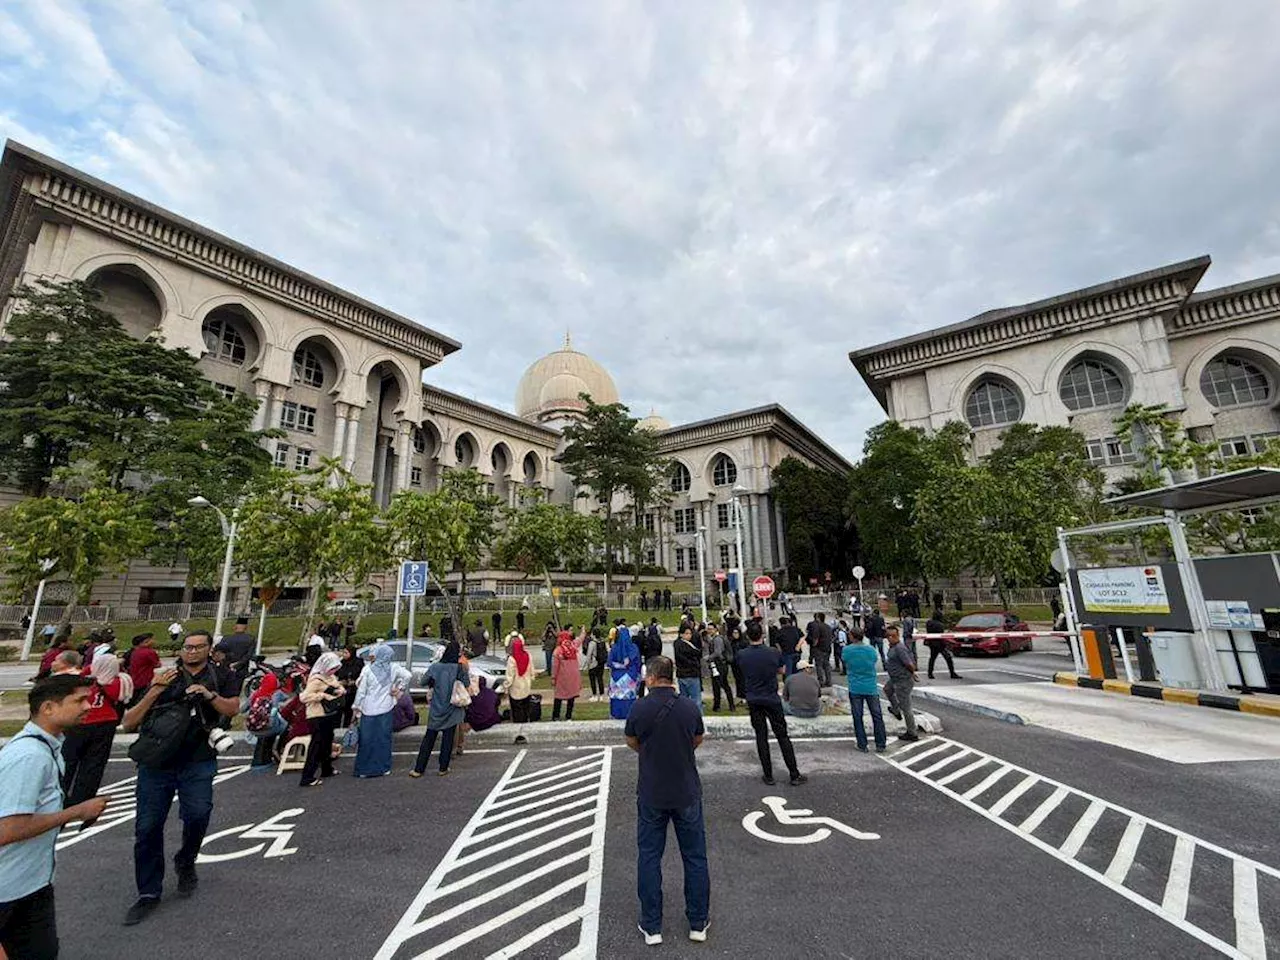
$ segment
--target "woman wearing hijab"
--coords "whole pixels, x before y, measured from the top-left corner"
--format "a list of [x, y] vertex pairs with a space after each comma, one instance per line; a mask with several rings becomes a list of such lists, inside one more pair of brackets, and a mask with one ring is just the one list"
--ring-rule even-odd
[[465, 714], [465, 708], [451, 703], [455, 682], [468, 686], [469, 676], [467, 669], [459, 663], [461, 650], [457, 640], [449, 640], [440, 660], [429, 667], [426, 676], [426, 687], [432, 691], [429, 705], [427, 725], [411, 777], [418, 778], [423, 776], [438, 735], [441, 740], [438, 775], [447, 776], [452, 755], [456, 731]]
[[354, 705], [358, 682], [364, 668], [364, 661], [358, 653], [355, 645], [348, 643], [338, 652], [342, 660], [342, 665], [335, 676], [346, 690], [345, 702], [338, 723], [338, 727], [349, 727], [353, 721]]
[[519, 744], [525, 743], [526, 739], [523, 734], [523, 725], [530, 721], [531, 689], [535, 672], [523, 638], [516, 634], [511, 637], [510, 654], [507, 660], [505, 675], [506, 682], [505, 689], [509, 701], [512, 723], [520, 725], [514, 743]]
[[616, 628], [616, 639], [609, 655], [609, 665], [611, 673], [610, 694], [610, 714], [615, 719], [627, 719], [637, 697], [637, 692], [641, 671], [641, 659], [639, 649], [631, 638], [630, 631], [624, 624]]
[[304, 704], [311, 737], [300, 782], [302, 787], [313, 787], [321, 784], [323, 778], [336, 776], [332, 753], [334, 734], [342, 704], [345, 700], [345, 689], [335, 676], [342, 663], [338, 653], [324, 650], [317, 658], [308, 675], [306, 686], [298, 698]]
[[124, 706], [133, 696], [133, 684], [129, 674], [121, 672], [118, 658], [110, 652], [100, 652], [85, 673], [93, 679], [88, 711], [78, 725], [67, 732], [62, 747], [65, 769], [63, 788], [68, 798], [75, 797], [76, 804], [95, 796], [101, 783], [110, 754], [115, 732]]
[[325, 639], [318, 634], [314, 634], [310, 637], [304, 652], [304, 656], [308, 666], [313, 667], [320, 657], [325, 651]]
[[581, 692], [582, 684], [578, 641], [573, 637], [571, 625], [559, 634], [557, 647], [554, 655], [552, 672], [554, 695], [552, 721], [559, 721], [562, 701], [567, 703], [565, 719], [572, 720], [575, 701]]
[[406, 668], [393, 662], [393, 649], [384, 643], [378, 643], [372, 649], [372, 663], [360, 673], [353, 702], [353, 715], [360, 728], [354, 770], [355, 777], [366, 778], [386, 776], [392, 771], [392, 713], [401, 689], [408, 686], [412, 676]]

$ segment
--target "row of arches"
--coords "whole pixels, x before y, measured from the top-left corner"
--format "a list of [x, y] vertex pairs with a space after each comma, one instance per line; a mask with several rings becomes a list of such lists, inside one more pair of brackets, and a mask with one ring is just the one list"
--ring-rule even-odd
[[[445, 465], [462, 469], [481, 469], [483, 465], [481, 446], [475, 434], [468, 431], [461, 433], [453, 440], [452, 459], [444, 455], [444, 443], [439, 429], [431, 421], [426, 421], [422, 427], [413, 426], [411, 435], [414, 452]], [[492, 476], [514, 480], [512, 472], [515, 459], [511, 448], [503, 441], [497, 441], [488, 452], [488, 463]], [[536, 452], [528, 451], [520, 463], [520, 479], [528, 485], [542, 481], [543, 462]]]
[[[1200, 369], [1197, 387], [1211, 407], [1220, 410], [1275, 403], [1280, 377], [1280, 367], [1270, 358], [1255, 351], [1237, 347], [1230, 347], [1215, 354]], [[1129, 367], [1112, 357], [1088, 350], [1075, 358], [1064, 368], [1057, 385], [1059, 400], [1071, 414], [1123, 408], [1132, 396], [1132, 377]], [[1025, 397], [1011, 377], [987, 371], [970, 383], [963, 405], [965, 419], [973, 429], [1005, 426], [1018, 422], [1025, 412]]]
[[[732, 486], [738, 481], [738, 469], [734, 460], [727, 453], [715, 453], [704, 467], [704, 473], [709, 466], [713, 486], [719, 487]], [[690, 491], [692, 484], [692, 475], [688, 467], [677, 458], [673, 462], [668, 475], [669, 490], [674, 493], [684, 493]]]

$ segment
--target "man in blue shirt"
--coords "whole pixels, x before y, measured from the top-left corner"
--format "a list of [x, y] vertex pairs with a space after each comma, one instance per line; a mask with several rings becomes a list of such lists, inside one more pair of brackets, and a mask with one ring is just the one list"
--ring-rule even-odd
[[104, 810], [108, 799], [98, 796], [66, 809], [60, 784], [63, 773], [61, 746], [66, 731], [75, 726], [88, 711], [92, 680], [81, 676], [62, 675], [38, 681], [28, 694], [30, 718], [21, 731], [0, 750], [0, 955], [27, 960], [53, 960], [58, 954], [53, 885], [57, 830], [69, 822], [97, 819]]
[[743, 673], [745, 689], [743, 695], [747, 702], [763, 773], [763, 782], [772, 786], [774, 782], [768, 732], [770, 727], [778, 743], [793, 786], [807, 782], [807, 778], [799, 772], [777, 686], [779, 676], [785, 672], [783, 656], [778, 650], [764, 645], [763, 632], [758, 621], [753, 621], [747, 625], [748, 647], [740, 652], [737, 659]]
[[705, 942], [709, 923], [710, 887], [700, 781], [694, 753], [703, 740], [704, 727], [699, 707], [690, 697], [677, 695], [672, 659], [660, 655], [649, 660], [645, 672], [649, 695], [635, 703], [625, 725], [626, 744], [640, 755], [637, 788], [637, 889], [640, 905], [639, 928], [649, 946], [662, 943], [662, 859], [665, 848], [668, 822], [674, 826], [684, 868], [684, 885], [690, 941]]
[[887, 735], [880, 704], [880, 693], [877, 682], [878, 653], [875, 648], [864, 642], [863, 632], [854, 626], [849, 631], [850, 642], [843, 647], [842, 658], [847, 677], [850, 711], [852, 716], [858, 750], [868, 752], [868, 741], [863, 718], [863, 706], [865, 705], [871, 717], [877, 752], [885, 752], [887, 743]]

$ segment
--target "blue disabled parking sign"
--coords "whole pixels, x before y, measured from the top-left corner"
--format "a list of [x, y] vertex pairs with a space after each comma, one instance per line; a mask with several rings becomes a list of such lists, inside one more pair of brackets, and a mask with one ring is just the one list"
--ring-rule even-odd
[[429, 567], [427, 561], [405, 561], [401, 563], [400, 576], [400, 592], [402, 596], [424, 596], [426, 591]]

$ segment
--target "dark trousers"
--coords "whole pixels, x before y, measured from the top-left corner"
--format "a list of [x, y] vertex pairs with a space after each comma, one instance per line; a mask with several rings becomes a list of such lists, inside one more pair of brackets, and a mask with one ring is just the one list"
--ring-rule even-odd
[[639, 901], [639, 924], [646, 932], [655, 933], [661, 931], [663, 906], [662, 879], [662, 861], [666, 843], [668, 823], [673, 824], [683, 863], [686, 916], [692, 930], [701, 930], [706, 927], [709, 917], [710, 883], [706, 847], [705, 827], [701, 802], [682, 809], [654, 808], [637, 799], [637, 890]]
[[438, 735], [440, 735], [441, 743], [438, 762], [440, 771], [447, 771], [453, 754], [453, 747], [457, 726], [441, 730], [428, 728], [425, 732], [419, 749], [414, 768], [417, 773], [424, 773], [427, 766]]
[[566, 698], [568, 699], [555, 698], [553, 704], [552, 721], [560, 720], [561, 703], [566, 703], [566, 707], [565, 720], [572, 720], [573, 711], [576, 698]]
[[[800, 654], [797, 652], [790, 653], [784, 652], [782, 654], [785, 670], [785, 676], [791, 676], [797, 671]], [[740, 686], [740, 696], [742, 695]]]
[[872, 720], [873, 736], [877, 748], [884, 749], [888, 740], [882, 712], [879, 693], [870, 695], [850, 694], [849, 701], [851, 714], [855, 731], [855, 737], [859, 747], [865, 749], [869, 745], [863, 717], [863, 709], [864, 703]]
[[275, 764], [274, 749], [278, 738], [276, 735], [257, 737], [251, 761], [252, 767], [271, 766]]
[[813, 655], [816, 674], [820, 687], [828, 687], [832, 685], [831, 674], [831, 649], [814, 649]]
[[334, 775], [332, 759], [332, 749], [337, 721], [337, 716], [311, 718], [308, 722], [311, 739], [307, 752], [301, 776], [301, 783], [305, 784], [314, 781], [318, 774], [322, 777], [330, 777]]
[[934, 668], [936, 661], [940, 655], [944, 658], [948, 670], [951, 677], [956, 677], [955, 665], [951, 651], [945, 646], [940, 646], [931, 645], [927, 673], [930, 679], [934, 677]]
[[742, 670], [739, 664], [735, 660], [731, 665], [734, 687], [738, 698], [745, 700], [745, 678]]
[[213, 782], [217, 766], [214, 760], [192, 761], [169, 768], [155, 768], [139, 765], [136, 784], [137, 815], [135, 825], [134, 866], [139, 897], [161, 897], [165, 872], [164, 851], [164, 829], [175, 792], [179, 802], [179, 816], [183, 824], [183, 844], [173, 860], [179, 865], [192, 868], [208, 828], [213, 802]]
[[548, 651], [544, 650], [544, 657], [546, 669], [546, 673], [549, 677], [551, 675], [553, 666], [554, 650]]
[[606, 691], [605, 683], [603, 678], [604, 666], [592, 668], [588, 671], [589, 682], [592, 695], [598, 695], [603, 696]]
[[735, 707], [734, 696], [728, 680], [729, 665], [722, 661], [715, 663], [711, 676], [711, 682], [713, 693], [713, 711], [720, 711], [722, 690], [727, 700], [727, 707], [732, 711]]
[[790, 740], [785, 717], [780, 702], [776, 703], [748, 703], [751, 724], [755, 734], [757, 749], [763, 772], [766, 777], [772, 777], [773, 771], [768, 734], [770, 727], [780, 747], [784, 763], [791, 777], [797, 777], [799, 773], [793, 746]]
[[10, 960], [54, 960], [58, 956], [59, 948], [56, 926], [54, 887], [50, 884], [18, 900], [0, 903], [0, 949]]
[[65, 767], [63, 789], [67, 795], [65, 806], [73, 806], [96, 795], [104, 775], [116, 729], [115, 723], [100, 723], [73, 728], [66, 733], [62, 748]]

